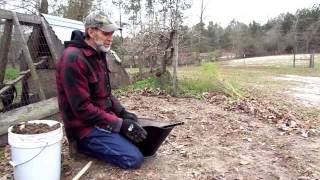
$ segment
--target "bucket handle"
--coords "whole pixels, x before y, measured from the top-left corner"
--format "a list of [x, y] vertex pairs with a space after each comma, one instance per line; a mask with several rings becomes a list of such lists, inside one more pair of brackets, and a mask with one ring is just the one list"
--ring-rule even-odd
[[46, 148], [47, 148], [49, 143], [47, 142], [46, 141], [46, 145], [40, 150], [38, 154], [35, 155], [35, 156], [28, 160], [19, 164], [14, 163], [16, 162], [10, 161], [9, 160], [9, 164], [14, 168], [21, 165], [25, 164], [29, 162], [35, 158], [42, 153], [42, 151]]

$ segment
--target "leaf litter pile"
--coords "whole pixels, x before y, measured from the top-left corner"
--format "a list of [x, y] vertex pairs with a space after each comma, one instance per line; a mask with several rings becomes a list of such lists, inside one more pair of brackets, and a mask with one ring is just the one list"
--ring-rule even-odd
[[306, 118], [302, 115], [298, 113], [293, 111], [286, 107], [277, 105], [269, 100], [263, 99], [247, 98], [235, 100], [229, 100], [226, 96], [213, 93], [204, 93], [203, 96], [205, 101], [211, 104], [222, 105], [225, 111], [231, 111], [243, 113], [247, 114], [259, 120], [267, 122], [274, 124], [282, 131], [288, 133], [294, 132], [299, 133], [303, 136], [311, 136], [317, 133], [319, 134], [316, 129], [319, 121], [315, 120], [311, 120]]
[[157, 156], [146, 160], [139, 170], [125, 171], [100, 161], [81, 155], [70, 157], [67, 141], [64, 141], [62, 155], [63, 159], [62, 168], [62, 179], [72, 179], [83, 167], [88, 161], [93, 160], [93, 164], [81, 179], [186, 179], [316, 179], [320, 177], [320, 141], [319, 130], [316, 126], [320, 119], [305, 119], [300, 115], [293, 112], [286, 108], [274, 106], [267, 101], [251, 99], [233, 100], [222, 95], [207, 93], [203, 94], [203, 100], [188, 98], [176, 98], [160, 93], [145, 91], [139, 93], [130, 93], [122, 95], [119, 99], [129, 111], [136, 113], [139, 117], [150, 118], [163, 122], [176, 121], [184, 121], [184, 125], [174, 128], [157, 152]]

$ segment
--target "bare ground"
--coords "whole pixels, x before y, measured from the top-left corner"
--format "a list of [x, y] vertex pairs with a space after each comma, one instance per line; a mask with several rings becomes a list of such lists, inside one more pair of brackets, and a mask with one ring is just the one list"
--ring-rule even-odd
[[283, 76], [277, 77], [274, 79], [284, 80], [288, 81], [293, 82], [289, 88], [289, 90], [285, 92], [287, 94], [293, 97], [296, 101], [298, 103], [304, 106], [309, 107], [313, 107], [319, 109], [320, 109], [320, 77], [301, 76], [295, 75], [285, 75]]
[[[154, 97], [144, 96], [135, 94], [128, 97], [122, 97], [121, 100], [128, 107], [142, 117], [147, 117], [157, 119], [163, 121], [184, 121], [185, 125], [175, 128], [163, 145], [159, 149], [155, 158], [146, 160], [141, 169], [132, 171], [125, 171], [111, 166], [97, 160], [82, 179], [287, 179], [310, 178], [315, 179], [320, 177], [320, 138], [318, 134], [315, 134], [310, 137], [304, 137], [299, 133], [284, 133], [278, 129], [277, 125], [262, 121], [242, 113], [232, 112], [224, 110], [223, 105], [214, 104], [199, 100], [191, 99], [181, 99], [163, 96]], [[69, 165], [72, 170], [64, 174], [64, 178], [69, 179], [84, 166], [89, 159], [83, 158]]]
[[[66, 142], [64, 142], [63, 155], [63, 179], [72, 179], [88, 161], [94, 160], [93, 164], [87, 172], [81, 179], [195, 179], [292, 179], [320, 179], [320, 138], [319, 133], [313, 132], [308, 135], [302, 134], [298, 131], [284, 131], [279, 129], [280, 124], [260, 120], [254, 116], [235, 111], [228, 111], [224, 103], [184, 98], [175, 98], [167, 96], [146, 96], [139, 94], [130, 94], [120, 98], [131, 111], [135, 112], [141, 117], [153, 118], [162, 121], [185, 121], [184, 125], [175, 128], [158, 151], [155, 158], [147, 159], [140, 170], [125, 171], [100, 161], [81, 156], [74, 159], [69, 156]], [[319, 123], [320, 119], [314, 119], [313, 122]], [[7, 166], [6, 171], [11, 170]], [[9, 158], [7, 154], [5, 159]]]

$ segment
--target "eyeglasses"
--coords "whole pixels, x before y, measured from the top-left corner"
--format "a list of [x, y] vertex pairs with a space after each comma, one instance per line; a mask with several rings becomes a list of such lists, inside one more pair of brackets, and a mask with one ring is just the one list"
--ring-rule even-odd
[[106, 32], [98, 28], [97, 29], [105, 36], [112, 36], [114, 32]]

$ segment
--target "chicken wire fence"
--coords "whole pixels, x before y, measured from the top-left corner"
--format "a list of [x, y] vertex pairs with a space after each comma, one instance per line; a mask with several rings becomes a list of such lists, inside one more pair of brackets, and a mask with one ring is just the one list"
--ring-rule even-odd
[[[0, 111], [1, 113], [35, 102], [39, 101], [39, 96], [38, 87], [36, 87], [31, 77], [29, 68], [23, 50], [24, 43], [22, 39], [16, 26], [12, 25], [11, 38], [10, 43], [5, 44], [4, 39], [8, 36], [8, 32], [5, 32], [5, 20], [1, 18], [0, 31], [1, 47], [9, 46], [5, 48], [0, 49], [0, 53], [4, 54], [7, 53], [6, 58], [0, 59], [0, 61], [5, 61], [6, 63], [2, 62], [2, 67], [5, 71], [4, 80], [0, 84]], [[23, 24], [23, 22], [20, 22], [21, 24], [20, 28], [26, 43], [36, 71], [40, 79], [42, 75], [41, 71], [46, 69], [50, 69], [49, 60], [51, 56], [50, 51], [43, 33], [40, 24]], [[7, 49], [9, 50], [3, 53]]]

